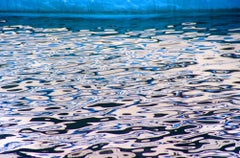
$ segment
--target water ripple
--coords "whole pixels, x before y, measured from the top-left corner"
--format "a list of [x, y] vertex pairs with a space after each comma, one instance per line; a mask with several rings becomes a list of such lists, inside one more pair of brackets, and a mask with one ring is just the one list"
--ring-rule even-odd
[[0, 17], [0, 109], [0, 157], [60, 157], [100, 157], [225, 157], [239, 157], [240, 146], [239, 121], [240, 87], [239, 58], [240, 54], [239, 35], [239, 13], [219, 13], [217, 14], [180, 17], [157, 18], [141, 19], [136, 18], [116, 19], [103, 19], [24, 17]]

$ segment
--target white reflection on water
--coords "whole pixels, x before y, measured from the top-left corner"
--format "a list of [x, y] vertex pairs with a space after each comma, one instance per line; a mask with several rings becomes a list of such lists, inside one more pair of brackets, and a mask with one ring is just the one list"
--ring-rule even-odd
[[212, 15], [214, 19], [209, 19], [209, 16], [172, 18], [168, 19], [154, 18], [148, 22], [144, 19], [110, 19], [99, 21], [95, 19], [69, 19], [1, 17], [0, 30], [0, 109], [0, 152], [9, 156], [36, 157], [104, 157], [108, 156], [131, 157], [154, 157], [173, 156], [199, 157], [210, 156], [237, 157], [239, 150], [239, 85], [240, 68], [239, 21], [238, 14], [223, 15], [225, 16]]

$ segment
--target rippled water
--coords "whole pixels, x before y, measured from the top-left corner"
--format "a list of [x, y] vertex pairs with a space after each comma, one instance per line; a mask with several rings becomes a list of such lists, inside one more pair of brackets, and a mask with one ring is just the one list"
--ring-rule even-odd
[[114, 19], [33, 17], [0, 16], [0, 153], [0, 157], [41, 157], [45, 158], [76, 157], [96, 158], [162, 157], [240, 157], [240, 31], [240, 18], [239, 13], [203, 14], [202, 15], [142, 18], [118, 18]]

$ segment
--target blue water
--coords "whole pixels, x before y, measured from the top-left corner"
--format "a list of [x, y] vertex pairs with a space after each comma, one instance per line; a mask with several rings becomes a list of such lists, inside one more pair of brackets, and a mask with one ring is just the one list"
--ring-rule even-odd
[[118, 13], [127, 14], [136, 14], [134, 13], [142, 14], [151, 13], [172, 12], [186, 10], [192, 10], [196, 11], [205, 10], [233, 9], [240, 9], [240, 0], [143, 0], [83, 0], [1, 0], [0, 7], [0, 12], [19, 12], [42, 13], [83, 13], [92, 14], [101, 13], [120, 14]]
[[240, 102], [240, 14], [236, 12], [201, 14], [196, 15], [182, 14], [164, 17], [160, 16], [151, 17], [99, 18], [70, 17], [18, 16], [0, 15], [0, 153], [0, 157], [49, 158], [75, 157], [98, 158], [117, 157], [121, 158], [140, 157], [240, 157], [240, 128], [239, 124]]

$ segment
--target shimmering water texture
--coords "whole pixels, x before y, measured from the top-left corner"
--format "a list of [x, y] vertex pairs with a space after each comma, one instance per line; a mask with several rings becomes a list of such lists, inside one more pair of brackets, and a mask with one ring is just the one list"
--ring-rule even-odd
[[182, 16], [146, 18], [104, 19], [20, 17], [1, 17], [0, 24], [0, 129], [0, 157], [66, 158], [73, 157], [99, 158], [168, 157], [240, 157], [240, 31], [240, 18], [238, 13], [215, 14], [192, 16]]

